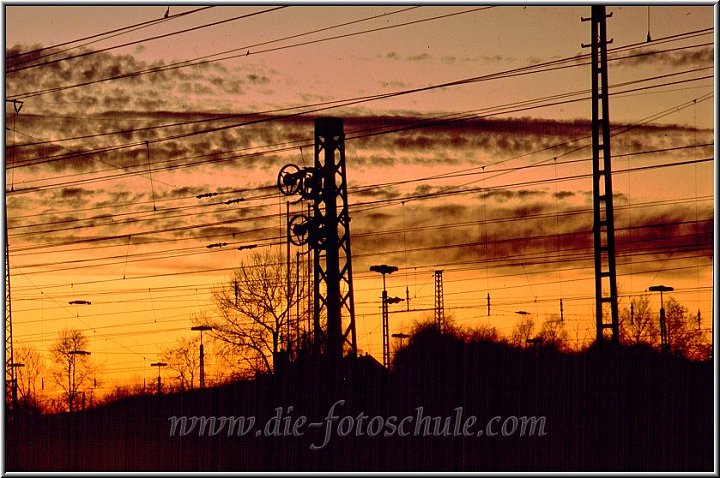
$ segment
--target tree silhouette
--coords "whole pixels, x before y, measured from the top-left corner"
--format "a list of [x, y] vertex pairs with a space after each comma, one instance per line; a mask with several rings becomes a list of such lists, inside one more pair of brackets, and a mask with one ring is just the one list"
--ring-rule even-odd
[[60, 331], [57, 339], [50, 349], [51, 359], [54, 366], [51, 371], [53, 379], [62, 389], [70, 411], [73, 412], [75, 399], [82, 390], [84, 385], [90, 383], [97, 370], [88, 355], [73, 353], [79, 351], [86, 351], [89, 341], [82, 331], [77, 329], [65, 329]]
[[534, 330], [535, 325], [534, 321], [531, 317], [527, 317], [520, 320], [513, 329], [510, 335], [509, 343], [515, 346], [525, 348], [527, 345], [527, 340], [531, 338]]
[[691, 359], [708, 359], [711, 349], [706, 339], [704, 331], [699, 328], [696, 314], [688, 315], [688, 309], [677, 301], [673, 296], [665, 301], [666, 320], [668, 344], [670, 345], [670, 349], [674, 354]]
[[554, 314], [542, 324], [538, 337], [544, 346], [553, 348], [560, 351], [564, 351], [569, 349], [568, 336], [564, 321], [561, 321], [558, 315]]
[[[693, 360], [703, 360], [709, 358], [711, 351], [711, 347], [705, 330], [700, 329], [696, 314], [688, 314], [688, 310], [673, 297], [668, 297], [664, 304], [666, 319], [667, 340], [671, 351], [675, 354]], [[628, 345], [647, 344], [659, 349], [660, 343], [659, 320], [659, 312], [654, 311], [650, 305], [651, 298], [649, 293], [641, 296], [633, 297], [630, 307], [623, 308], [620, 315], [620, 327], [621, 341]]]
[[219, 318], [200, 317], [197, 322], [214, 328], [208, 334], [215, 339], [218, 346], [218, 353], [229, 357], [237, 356], [241, 368], [256, 373], [267, 373], [273, 371], [273, 361], [279, 352], [298, 348], [300, 344], [297, 332], [307, 319], [307, 311], [302, 308], [298, 317], [296, 306], [307, 298], [306, 276], [302, 266], [298, 272], [292, 260], [290, 266], [290, 286], [288, 299], [288, 272], [285, 258], [279, 254], [268, 252], [253, 254], [213, 296]]
[[177, 339], [175, 345], [165, 348], [162, 353], [162, 360], [167, 363], [167, 367], [174, 372], [179, 387], [183, 390], [194, 388], [195, 378], [199, 371], [199, 336], [194, 337], [181, 337]]
[[37, 394], [38, 382], [44, 366], [41, 354], [33, 348], [24, 346], [18, 346], [14, 351], [16, 363], [21, 363], [24, 365], [16, 369], [17, 387], [19, 398], [19, 406], [27, 410], [40, 411], [42, 407]]
[[619, 323], [620, 339], [622, 343], [630, 345], [635, 345], [643, 343], [655, 346], [659, 343], [659, 332], [658, 317], [653, 315], [652, 309], [650, 305], [650, 295], [646, 294], [641, 296], [636, 296], [631, 299], [631, 305], [622, 309], [619, 319]]

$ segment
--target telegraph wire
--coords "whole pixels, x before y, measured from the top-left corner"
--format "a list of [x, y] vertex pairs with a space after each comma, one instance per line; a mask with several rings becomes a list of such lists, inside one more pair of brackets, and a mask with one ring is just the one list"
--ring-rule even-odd
[[[67, 89], [90, 85], [106, 81], [128, 78], [145, 74], [197, 65], [239, 57], [245, 55], [237, 55], [216, 60], [211, 60], [198, 63], [191, 63], [195, 60], [190, 60], [162, 67], [148, 69], [128, 74], [123, 74], [103, 79], [89, 81], [72, 85], [31, 92], [22, 93], [9, 98], [32, 97], [67, 90]], [[589, 58], [589, 54], [576, 55], [576, 56], [523, 67], [510, 71], [518, 71], [526, 69], [530, 69], [567, 62], [577, 61]], [[672, 35], [654, 42], [655, 45], [671, 41], [676, 41], [687, 35], [688, 39], [695, 36], [712, 33], [712, 28], [699, 30], [684, 34]], [[610, 54], [623, 51], [627, 49], [636, 47], [641, 49], [648, 46], [644, 43], [635, 43], [608, 50]], [[667, 51], [660, 50], [645, 54], [630, 55], [619, 59], [624, 59], [661, 53], [665, 53]], [[291, 48], [297, 45], [287, 45], [281, 49]], [[706, 43], [698, 46], [707, 46], [712, 45], [712, 43]], [[618, 59], [609, 57], [608, 61], [614, 61]], [[395, 26], [389, 26], [382, 29], [395, 28]], [[321, 41], [325, 41], [336, 38], [332, 37]], [[316, 40], [315, 43], [321, 42]]]
[[[253, 48], [254, 44], [240, 48], [248, 52], [229, 56], [219, 59], [196, 62], [195, 60], [188, 60], [165, 66], [143, 70], [131, 73], [118, 75], [102, 79], [88, 81], [62, 87], [56, 87], [33, 92], [26, 92], [15, 95], [11, 98], [29, 98], [62, 91], [73, 88], [90, 85], [102, 82], [138, 76], [145, 74], [205, 64], [213, 62], [243, 57], [249, 55], [249, 48]], [[306, 46], [332, 40], [397, 28], [468, 13], [476, 11], [489, 9], [495, 7], [490, 6], [486, 7], [480, 7], [450, 14], [440, 15], [428, 18], [356, 32], [339, 35], [278, 47], [253, 52], [253, 54], [263, 53], [283, 50], [300, 46]], [[260, 44], [266, 44], [266, 42]]]
[[[383, 183], [370, 186], [359, 186], [349, 188], [350, 192], [360, 193], [378, 188], [445, 178], [453, 178], [477, 174], [477, 167], [461, 170], [428, 177]], [[651, 150], [637, 151], [630, 153], [615, 154], [614, 157], [630, 156], [663, 152], [677, 151], [682, 149], [713, 146], [713, 142], [683, 146], [655, 149]], [[8, 230], [20, 228], [58, 224], [69, 222], [88, 221], [99, 219], [107, 219], [107, 215], [84, 218], [70, 219], [55, 221], [50, 221], [37, 224], [13, 225]], [[495, 174], [548, 166], [544, 162], [540, 162], [520, 167], [501, 169], [494, 169]], [[220, 201], [200, 205], [182, 206], [171, 208], [164, 208], [164, 211], [177, 210], [184, 210], [221, 205], [225, 202]], [[76, 209], [65, 211], [53, 211], [53, 214], [66, 213], [94, 210], [98, 208], [87, 208], [85, 209]], [[217, 194], [233, 194], [250, 191], [248, 188], [223, 192]], [[589, 158], [563, 161], [562, 165], [591, 160]], [[114, 204], [110, 207], [140, 205], [144, 203], [135, 202], [126, 204]], [[136, 214], [137, 212], [116, 213], [112, 217], [118, 217], [131, 214]], [[16, 216], [16, 219], [31, 217], [50, 213], [37, 213], [29, 216]], [[195, 196], [185, 196], [177, 198], [164, 200], [168, 201], [193, 198]], [[267, 186], [257, 190], [272, 190], [276, 186]], [[261, 196], [254, 198], [248, 198], [247, 200], [268, 198], [271, 196]], [[555, 145], [542, 149], [546, 149], [569, 144], [565, 142], [560, 145]], [[521, 157], [516, 156], [501, 161], [496, 164]], [[558, 156], [553, 156], [555, 161]], [[623, 132], [628, 130], [623, 128]]]
[[123, 32], [127, 30], [132, 31], [136, 28], [154, 24], [162, 23], [167, 21], [196, 13], [200, 11], [213, 8], [211, 5], [206, 7], [202, 7], [191, 11], [175, 14], [163, 19], [155, 19], [130, 25], [112, 30], [64, 42], [47, 47], [43, 47], [13, 54], [6, 56], [6, 59], [13, 59], [22, 56], [37, 54], [50, 49], [55, 49], [84, 41], [97, 39], [98, 37]]
[[[428, 127], [468, 120], [513, 113], [586, 100], [589, 96], [544, 104], [534, 104], [496, 111], [482, 115], [475, 114], [478, 110], [462, 113], [455, 113], [451, 115], [460, 117], [447, 120], [438, 120], [434, 118], [417, 121], [415, 126], [404, 126], [363, 134], [348, 134], [346, 139], [350, 140], [383, 134], [387, 134], [422, 127]], [[309, 112], [299, 112], [279, 117], [263, 118], [245, 123], [219, 127], [161, 138], [149, 142], [157, 142], [186, 137], [243, 126], [285, 119], [306, 114]], [[310, 147], [310, 143], [299, 145], [294, 141], [292, 145], [268, 151], [253, 152], [246, 155], [234, 156], [222, 158], [212, 158], [202, 162], [215, 164], [230, 161], [244, 157], [252, 157], [294, 150], [300, 147]], [[74, 158], [74, 154], [65, 154], [52, 156], [43, 160], [28, 160], [12, 167], [25, 167], [29, 165], [36, 165]], [[83, 155], [102, 153], [135, 147], [148, 142], [148, 141], [125, 145], [102, 148], [81, 153]], [[699, 78], [680, 80], [673, 82], [667, 82], [661, 85], [656, 85], [631, 89], [622, 92], [638, 91], [686, 82], [712, 78], [711, 74]], [[83, 181], [67, 182], [61, 185], [79, 184], [85, 182], [94, 182], [121, 177], [125, 174], [121, 173], [112, 177], [100, 178], [91, 178]], [[160, 170], [177, 169], [197, 166], [199, 163], [186, 163], [155, 169]], [[49, 188], [40, 186], [18, 190], [14, 193], [26, 193]], [[321, 108], [310, 112], [317, 112], [328, 108]], [[254, 149], [274, 146], [272, 145], [251, 148]], [[544, 99], [537, 100], [527, 100], [531, 102], [540, 102]], [[564, 94], [571, 96], [578, 93]], [[712, 95], [705, 95], [704, 100]], [[635, 80], [641, 82], [647, 80]], [[357, 100], [362, 102], [367, 100]], [[60, 185], [50, 187], [60, 187]]]
[[[380, 199], [354, 203], [351, 207], [356, 212], [366, 210], [367, 206], [390, 205], [397, 204], [402, 201], [444, 198], [450, 196], [471, 194], [481, 192], [483, 188], [470, 188], [446, 190], [405, 196], [401, 198]], [[78, 239], [53, 244], [53, 243], [18, 248], [17, 253], [40, 248], [62, 246], [83, 243], [93, 243], [123, 239], [127, 236], [127, 233], [107, 236]], [[151, 234], [156, 234], [162, 232], [174, 232], [192, 229], [199, 227], [207, 227], [239, 222], [238, 217], [204, 224], [194, 224], [147, 231], [141, 231], [133, 233], [135, 237]], [[501, 189], [514, 187], [545, 184], [560, 181], [569, 181], [587, 178], [591, 175], [586, 173], [566, 176], [555, 179], [541, 179], [518, 182], [497, 187], [492, 189]], [[712, 157], [668, 163], [641, 166], [630, 169], [630, 171], [642, 171], [672, 167], [682, 166], [713, 161]], [[70, 229], [83, 228], [85, 226], [76, 226]], [[271, 218], [276, 216], [270, 214], [265, 217]], [[249, 220], [256, 220], [259, 218], [252, 218]], [[9, 237], [16, 237], [16, 234]]]
[[129, 42], [109, 47], [84, 52], [62, 58], [47, 61], [37, 64], [23, 66], [15, 68], [6, 69], [6, 74], [10, 74], [16, 72], [38, 67], [42, 67], [73, 59], [82, 58], [92, 55], [101, 53], [128, 46], [136, 45], [142, 43], [165, 38], [176, 35], [210, 27], [271, 12], [286, 8], [288, 6], [280, 6], [271, 8], [218, 21], [189, 28]]

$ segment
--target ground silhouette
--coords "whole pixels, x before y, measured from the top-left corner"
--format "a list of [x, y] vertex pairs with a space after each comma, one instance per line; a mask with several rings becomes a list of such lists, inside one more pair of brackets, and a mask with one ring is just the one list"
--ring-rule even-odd
[[[648, 347], [596, 345], [580, 353], [562, 353], [554, 349], [540, 347], [523, 349], [491, 341], [473, 340], [427, 328], [415, 334], [408, 345], [397, 353], [391, 371], [387, 371], [368, 355], [344, 362], [340, 382], [333, 384], [325, 367], [308, 360], [290, 364], [274, 375], [212, 388], [161, 395], [138, 395], [77, 413], [23, 416], [6, 428], [6, 469], [12, 471], [522, 471], [713, 471], [713, 363], [693, 362], [660, 353]], [[342, 417], [373, 417], [418, 417], [418, 409], [424, 417], [462, 417], [461, 425], [450, 424], [449, 433], [458, 432], [469, 416], [477, 417], [472, 436], [412, 436], [416, 423], [409, 422], [410, 436], [385, 436], [386, 427], [376, 436], [357, 436], [357, 427], [341, 438], [336, 430]], [[255, 429], [246, 436], [200, 433], [170, 436], [172, 416], [256, 417]], [[308, 422], [322, 422], [336, 400], [345, 400], [334, 409], [339, 418], [334, 422], [332, 438], [323, 446], [326, 427], [303, 428], [303, 436], [254, 436], [279, 411], [290, 420], [270, 422], [291, 433], [294, 420], [306, 415]], [[501, 425], [508, 417], [544, 417], [544, 436], [519, 435], [502, 436]], [[499, 417], [491, 428], [498, 436], [476, 435], [495, 416]]]

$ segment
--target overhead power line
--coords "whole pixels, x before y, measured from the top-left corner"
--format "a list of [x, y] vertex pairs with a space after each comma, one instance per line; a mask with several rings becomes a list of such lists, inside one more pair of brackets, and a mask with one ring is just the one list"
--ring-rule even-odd
[[[446, 190], [406, 196], [397, 198], [381, 199], [354, 203], [349, 207], [356, 212], [370, 206], [397, 204], [401, 201], [405, 201], [442, 198], [457, 195], [473, 194], [488, 189], [480, 187]], [[241, 221], [238, 217], [202, 224], [194, 224], [161, 229], [156, 229], [131, 233], [135, 237], [166, 232], [174, 232], [195, 229], [201, 227], [208, 227], [234, 223]], [[55, 244], [45, 244], [15, 249], [19, 252], [42, 248], [83, 243], [91, 243], [127, 239], [128, 233], [107, 236], [76, 239]], [[572, 175], [550, 179], [543, 179], [524, 181], [502, 186], [494, 189], [544, 184], [559, 181], [566, 181], [582, 179], [589, 177], [588, 173]], [[700, 159], [651, 165], [621, 170], [617, 172], [630, 172], [689, 165], [712, 161], [713, 157]], [[275, 217], [273, 214], [265, 217]], [[77, 226], [76, 228], [83, 228], [83, 226]]]
[[6, 74], [9, 74], [28, 69], [47, 66], [63, 61], [86, 57], [92, 55], [114, 50], [120, 48], [165, 38], [222, 24], [272, 12], [282, 9], [287, 8], [287, 6], [280, 6], [241, 15], [226, 19], [197, 26], [142, 39], [96, 50], [92, 50], [58, 59], [50, 60], [37, 64], [23, 66], [15, 68], [6, 68]]
[[[63, 91], [68, 89], [86, 86], [107, 81], [111, 81], [160, 72], [204, 64], [236, 58], [247, 55], [247, 53], [211, 60], [205, 60], [197, 62], [193, 60], [187, 60], [173, 64], [126, 73], [100, 79], [91, 80], [79, 83], [40, 90], [26, 92], [8, 96], [8, 99], [23, 99]], [[493, 7], [482, 7], [447, 15], [443, 15], [405, 23], [341, 35], [263, 50], [253, 54], [282, 50], [346, 37], [375, 32], [442, 18], [449, 16], [487, 9]], [[519, 68], [517, 70], [541, 68], [566, 62], [577, 62], [589, 59], [589, 54], [582, 54], [577, 56], [537, 64]], [[713, 42], [667, 50], [660, 50], [626, 55], [625, 57], [609, 59], [609, 61], [613, 61], [665, 53], [690, 48], [713, 45]], [[653, 45], [661, 44], [667, 41], [677, 41], [685, 36], [691, 38], [699, 34], [705, 34], [712, 33], [712, 28], [700, 31], [688, 32], [683, 35], [674, 35], [654, 41]], [[608, 50], [609, 53], [621, 52], [631, 48], [641, 49], [647, 47], [647, 43], [635, 43]], [[240, 50], [246, 50], [256, 45], [248, 45], [240, 48]], [[581, 63], [573, 66], [581, 66], [590, 63]]]
[[[11, 59], [10, 63], [14, 66], [42, 59], [112, 38], [157, 24], [159, 24], [170, 21], [208, 9], [213, 8], [213, 6], [202, 7], [186, 12], [170, 15], [164, 18], [159, 18], [134, 24], [92, 35], [48, 46], [20, 52], [12, 54], [6, 56], [6, 61]], [[83, 42], [87, 42], [80, 45], [62, 49], [62, 47]], [[16, 58], [25, 56], [33, 56], [25, 60], [16, 60]], [[49, 50], [54, 50], [47, 54], [41, 55], [41, 53]]]
[[[81, 152], [50, 156], [41, 160], [33, 159], [22, 161], [16, 161], [12, 168], [26, 167], [79, 157], [111, 152], [124, 149], [144, 146], [146, 142], [153, 143], [178, 139], [240, 127], [275, 121], [280, 121], [336, 108], [336, 105], [278, 116], [268, 117], [262, 117], [238, 123], [171, 135], [146, 141], [139, 141], [123, 145], [98, 148]], [[587, 100], [587, 97], [571, 98], [580, 92], [562, 94], [571, 99], [552, 101], [542, 104], [532, 104], [543, 100], [531, 100], [519, 103], [521, 106], [507, 108], [485, 114], [473, 114], [473, 112], [459, 113], [457, 117], [443, 120], [421, 120], [419, 123], [427, 127], [485, 117], [492, 115], [508, 114], [535, 109], [543, 107], [553, 106]], [[712, 78], [712, 74], [698, 78], [663, 83], [663, 84], [624, 90], [613, 94], [625, 93], [681, 83]], [[292, 145], [268, 151], [251, 153], [253, 155], [274, 153], [292, 150], [302, 147], [308, 147], [311, 143], [294, 141]], [[345, 101], [342, 106], [354, 105], [376, 100], [380, 96], [387, 97], [387, 95], [375, 95]], [[450, 84], [446, 83], [403, 92], [403, 94], [445, 87]], [[375, 134], [387, 134], [393, 132], [403, 131], [411, 128], [395, 128]], [[350, 133], [348, 139], [352, 139], [375, 135], [371, 134], [361, 136]], [[30, 192], [33, 188], [17, 189], [15, 193]], [[218, 162], [229, 159], [211, 158], [206, 162]], [[635, 80], [635, 82], [626, 82], [625, 85], [645, 81], [649, 80]], [[522, 103], [530, 103], [523, 107]], [[554, 94], [551, 98], [559, 97]], [[471, 82], [478, 81], [474, 78]]]

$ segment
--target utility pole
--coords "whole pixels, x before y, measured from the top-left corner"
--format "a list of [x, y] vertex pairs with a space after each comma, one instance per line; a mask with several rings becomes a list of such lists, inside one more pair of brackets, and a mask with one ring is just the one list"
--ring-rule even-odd
[[[607, 60], [607, 45], [613, 41], [607, 41], [606, 18], [613, 15], [606, 15], [604, 5], [591, 5], [591, 18], [582, 18], [582, 21], [591, 21], [591, 43], [581, 45], [591, 48], [592, 68], [592, 123], [593, 163], [593, 205], [594, 219], [593, 223], [595, 279], [596, 317], [596, 340], [601, 343], [604, 338], [604, 329], [611, 329], [611, 341], [616, 344], [619, 340], [618, 306], [616, 277], [614, 219], [609, 116]], [[606, 321], [603, 313], [605, 303], [610, 305], [610, 322]]]
[[203, 333], [205, 331], [213, 330], [211, 326], [203, 325], [191, 327], [191, 330], [200, 332], [199, 360], [199, 374], [200, 372], [199, 381], [200, 383], [199, 388], [204, 390], [205, 386], [204, 359]]
[[444, 301], [443, 288], [443, 281], [442, 270], [436, 270], [435, 273], [435, 323], [439, 332], [443, 334], [445, 327]]

